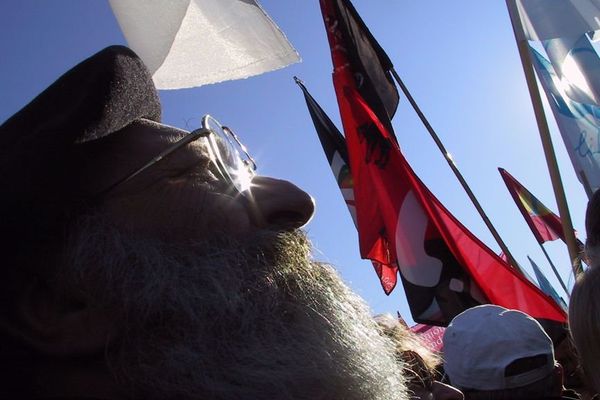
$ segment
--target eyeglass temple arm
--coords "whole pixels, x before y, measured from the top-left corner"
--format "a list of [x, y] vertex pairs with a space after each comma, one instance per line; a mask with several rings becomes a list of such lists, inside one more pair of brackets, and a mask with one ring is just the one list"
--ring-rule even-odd
[[105, 195], [111, 191], [116, 187], [132, 179], [176, 150], [201, 137], [210, 134], [210, 130], [204, 128], [200, 128], [194, 131], [193, 131], [164, 150], [142, 166], [127, 176], [117, 181], [98, 193], [97, 196], [101, 196]]

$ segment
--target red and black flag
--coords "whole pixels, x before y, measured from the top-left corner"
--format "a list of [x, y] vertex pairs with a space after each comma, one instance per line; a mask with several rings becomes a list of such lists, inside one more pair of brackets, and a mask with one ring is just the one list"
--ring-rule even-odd
[[[304, 85], [299, 79], [295, 78], [296, 82], [302, 90], [307, 106], [320, 141], [330, 166], [352, 218], [353, 222], [357, 226], [352, 176], [350, 172], [345, 138], [343, 136], [328, 116], [316, 101], [310, 94]], [[389, 295], [396, 285], [398, 269], [396, 263], [384, 264], [373, 260], [373, 267], [380, 280], [384, 292]]]
[[455, 315], [474, 305], [492, 303], [523, 311], [536, 318], [565, 322], [565, 313], [546, 297], [538, 288], [505, 263], [453, 217], [416, 176], [401, 153], [393, 135], [387, 126], [392, 124], [388, 118], [384, 124], [374, 110], [379, 104], [372, 105], [360, 93], [354, 65], [347, 55], [351, 43], [343, 42], [345, 35], [338, 33], [339, 20], [346, 17], [339, 14], [341, 5], [349, 5], [347, 0], [320, 0], [332, 53], [334, 68], [333, 79], [345, 133], [350, 169], [353, 177], [355, 201], [361, 256], [385, 264], [397, 263], [413, 318], [417, 322], [434, 325], [447, 325]]
[[327, 8], [321, 3], [327, 31], [337, 35], [337, 49], [351, 67], [355, 86], [361, 95], [370, 105], [373, 111], [391, 133], [394, 134], [390, 121], [394, 115], [399, 102], [399, 95], [391, 72], [393, 65], [390, 59], [366, 26], [350, 1], [342, 0], [327, 0]]

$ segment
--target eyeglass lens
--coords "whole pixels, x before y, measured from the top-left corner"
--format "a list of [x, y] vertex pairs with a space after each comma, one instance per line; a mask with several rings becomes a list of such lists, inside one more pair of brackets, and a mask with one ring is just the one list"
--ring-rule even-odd
[[249, 189], [251, 180], [254, 175], [254, 172], [242, 157], [246, 154], [240, 143], [234, 138], [232, 133], [210, 116], [205, 119], [206, 128], [210, 130], [214, 133], [214, 141], [208, 140], [215, 147], [213, 150], [219, 160], [223, 165], [224, 171], [228, 176], [238, 191], [242, 192]]

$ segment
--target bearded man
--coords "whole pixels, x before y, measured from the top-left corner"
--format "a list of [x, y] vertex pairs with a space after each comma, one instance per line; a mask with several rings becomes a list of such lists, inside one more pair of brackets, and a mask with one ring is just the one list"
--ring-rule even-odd
[[0, 326], [1, 398], [192, 399], [405, 399], [405, 388], [389, 342], [380, 337], [363, 301], [351, 292], [331, 267], [310, 260], [310, 244], [300, 229], [313, 216], [313, 198], [289, 182], [255, 175], [255, 164], [233, 132], [207, 116], [193, 133], [160, 124], [160, 103], [148, 72], [137, 56], [124, 46], [109, 47], [74, 67], [0, 127], [1, 176], [4, 192], [0, 199], [4, 247]]

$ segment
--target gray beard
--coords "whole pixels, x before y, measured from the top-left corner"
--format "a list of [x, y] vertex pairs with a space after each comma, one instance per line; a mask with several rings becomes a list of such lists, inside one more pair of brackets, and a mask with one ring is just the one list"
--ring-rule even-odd
[[65, 284], [64, 290], [81, 292], [90, 306], [111, 310], [114, 316], [116, 336], [110, 340], [106, 354], [108, 368], [126, 394], [133, 398], [156, 399], [358, 399], [407, 399], [399, 363], [394, 359], [392, 345], [379, 334], [364, 302], [348, 288], [330, 266], [310, 261], [310, 245], [303, 233], [255, 232], [243, 240], [217, 236], [201, 242], [173, 244], [123, 233], [96, 217], [82, 219], [68, 247], [58, 281]]

